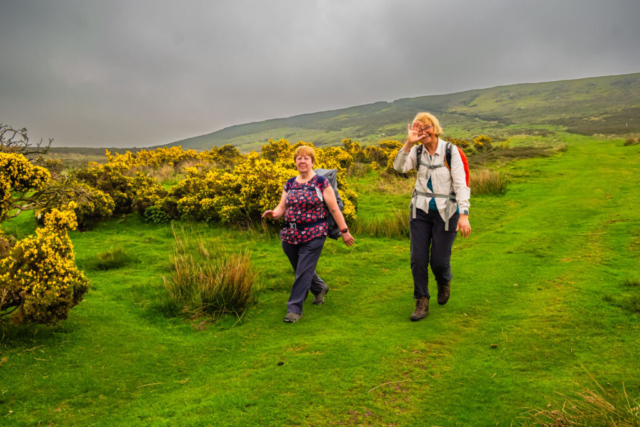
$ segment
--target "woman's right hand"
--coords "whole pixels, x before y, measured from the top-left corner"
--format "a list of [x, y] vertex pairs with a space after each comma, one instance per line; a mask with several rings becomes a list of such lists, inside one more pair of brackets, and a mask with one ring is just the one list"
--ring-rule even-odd
[[346, 246], [351, 247], [354, 243], [355, 240], [352, 235], [348, 232], [343, 234], [342, 235], [343, 240], [346, 245]]
[[413, 144], [421, 140], [424, 136], [425, 135], [420, 135], [420, 134], [417, 130], [413, 128], [411, 124], [408, 124], [407, 133], [408, 133], [407, 142], [409, 144]]
[[262, 214], [262, 218], [274, 219], [278, 219], [274, 210], [267, 210]]

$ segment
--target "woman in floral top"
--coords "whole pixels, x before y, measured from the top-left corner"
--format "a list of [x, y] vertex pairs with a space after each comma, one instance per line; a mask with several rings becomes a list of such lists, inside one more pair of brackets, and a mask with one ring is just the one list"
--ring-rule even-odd
[[[316, 155], [312, 147], [302, 146], [295, 149], [294, 158], [299, 175], [291, 179], [285, 184], [280, 203], [274, 210], [268, 210], [263, 214], [263, 218], [278, 219], [284, 217], [286, 223], [280, 234], [283, 249], [295, 271], [295, 279], [287, 306], [289, 311], [283, 320], [288, 323], [294, 323], [302, 317], [302, 308], [310, 290], [315, 296], [313, 303], [318, 305], [323, 303], [329, 288], [315, 271], [328, 231], [328, 225], [326, 221], [327, 212], [325, 204], [341, 230], [343, 240], [347, 246], [352, 246], [354, 242], [336, 200], [335, 192], [327, 180], [321, 176], [317, 176], [313, 170]], [[323, 202], [318, 193], [322, 194]]]

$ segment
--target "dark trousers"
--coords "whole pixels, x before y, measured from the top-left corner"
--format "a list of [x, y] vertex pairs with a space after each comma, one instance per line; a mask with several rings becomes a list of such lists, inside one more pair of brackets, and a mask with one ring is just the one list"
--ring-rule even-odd
[[298, 314], [302, 314], [303, 304], [307, 297], [310, 289], [314, 295], [319, 294], [326, 286], [325, 282], [317, 275], [315, 271], [326, 237], [323, 236], [304, 243], [295, 245], [287, 243], [283, 241], [282, 246], [295, 272], [295, 278], [287, 305], [288, 312], [293, 312]]
[[414, 283], [414, 298], [430, 297], [428, 287], [428, 265], [430, 264], [433, 273], [438, 283], [446, 283], [452, 279], [450, 263], [452, 246], [456, 236], [456, 230], [459, 217], [458, 212], [449, 219], [449, 231], [444, 231], [445, 223], [437, 211], [430, 210], [426, 213], [418, 208], [416, 218], [410, 220], [411, 240], [411, 267]]

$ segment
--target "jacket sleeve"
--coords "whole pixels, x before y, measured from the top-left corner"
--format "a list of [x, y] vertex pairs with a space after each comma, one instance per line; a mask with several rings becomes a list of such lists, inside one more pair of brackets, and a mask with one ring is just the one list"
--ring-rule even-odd
[[393, 165], [395, 170], [402, 173], [405, 173], [415, 168], [417, 163], [416, 160], [416, 156], [417, 146], [413, 146], [408, 154], [401, 148], [398, 152]]
[[456, 146], [452, 146], [451, 170], [452, 184], [456, 197], [459, 208], [461, 214], [466, 211], [469, 212], [470, 204], [470, 189], [466, 183], [466, 176], [461, 156]]

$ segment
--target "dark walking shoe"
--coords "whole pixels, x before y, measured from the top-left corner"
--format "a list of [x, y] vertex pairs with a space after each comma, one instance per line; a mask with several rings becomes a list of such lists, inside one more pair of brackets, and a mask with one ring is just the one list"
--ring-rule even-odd
[[324, 288], [319, 294], [315, 295], [312, 303], [316, 305], [320, 305], [324, 303], [324, 297], [329, 291], [329, 287], [325, 284]]
[[292, 312], [288, 312], [286, 316], [284, 317], [283, 321], [286, 323], [294, 323], [298, 321], [302, 316], [301, 314], [296, 313]]
[[447, 282], [437, 284], [438, 291], [437, 300], [439, 305], [443, 305], [446, 304], [449, 299], [450, 295], [450, 286], [451, 282], [447, 280]]
[[416, 309], [410, 317], [411, 321], [417, 321], [422, 319], [429, 314], [429, 300], [427, 297], [423, 297], [416, 300]]

